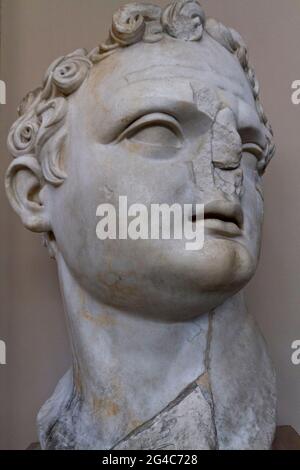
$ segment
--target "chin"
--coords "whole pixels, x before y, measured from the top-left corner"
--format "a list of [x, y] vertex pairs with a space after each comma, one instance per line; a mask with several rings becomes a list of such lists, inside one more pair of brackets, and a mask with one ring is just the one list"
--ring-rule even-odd
[[211, 311], [222, 304], [239, 291], [244, 288], [254, 274], [256, 266], [250, 253], [241, 243], [220, 239], [207, 241], [202, 251], [196, 252], [182, 251], [178, 245], [176, 250], [164, 251], [164, 253], [153, 253], [144, 267], [142, 278], [148, 281], [137, 286], [138, 298], [133, 303], [128, 296], [122, 306], [126, 310], [154, 321], [181, 322], [192, 320]]
[[254, 258], [246, 246], [236, 241], [224, 239], [208, 240], [204, 247], [198, 269], [202, 281], [199, 286], [207, 289], [221, 292], [226, 291], [241, 289], [248, 283], [254, 274], [256, 269], [256, 263]]
[[185, 253], [180, 263], [178, 263], [178, 258], [173, 265], [174, 283], [172, 287], [173, 295], [173, 299], [172, 304], [174, 313], [179, 311], [190, 312], [190, 316], [197, 316], [216, 308], [245, 287], [254, 275], [257, 265], [257, 261], [245, 246], [235, 241], [221, 239], [207, 240], [202, 252], [193, 252]]
[[[191, 320], [204, 314], [219, 306], [243, 288], [249, 281], [255, 272], [256, 264], [248, 249], [241, 243], [230, 240], [218, 238], [206, 239], [203, 249], [199, 251], [186, 251], [183, 244], [174, 242], [144, 247], [140, 245], [142, 249], [131, 254], [131, 264], [128, 263], [128, 254], [123, 258], [125, 269], [120, 272], [114, 268], [115, 278], [114, 282], [108, 281], [107, 272], [98, 275], [96, 280], [86, 277], [89, 281], [85, 288], [89, 291], [91, 286], [96, 287], [90, 292], [102, 303], [111, 306], [125, 312], [155, 321], [178, 322]], [[144, 263], [136, 263], [142, 258]]]
[[181, 255], [172, 253], [171, 252], [167, 267], [177, 280], [182, 280], [182, 288], [189, 287], [196, 291], [221, 292], [243, 287], [251, 279], [255, 272], [257, 264], [257, 257], [254, 257], [246, 245], [240, 242], [234, 240], [222, 238], [211, 238], [206, 239], [202, 250], [196, 251], [181, 251]]

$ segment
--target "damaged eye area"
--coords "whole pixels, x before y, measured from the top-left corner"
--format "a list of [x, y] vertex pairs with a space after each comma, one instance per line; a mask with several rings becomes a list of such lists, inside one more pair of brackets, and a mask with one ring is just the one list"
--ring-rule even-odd
[[117, 139], [114, 143], [118, 143], [126, 139], [131, 141], [137, 143], [159, 147], [166, 147], [178, 149], [181, 148], [184, 139], [181, 127], [178, 121], [170, 115], [161, 113], [152, 113], [138, 119], [128, 126]]

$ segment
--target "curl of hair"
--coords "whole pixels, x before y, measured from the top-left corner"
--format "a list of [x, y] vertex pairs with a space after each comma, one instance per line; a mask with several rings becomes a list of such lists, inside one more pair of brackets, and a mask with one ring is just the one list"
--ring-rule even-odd
[[247, 77], [252, 89], [258, 115], [265, 128], [268, 145], [258, 165], [259, 170], [262, 174], [275, 151], [272, 129], [263, 110], [259, 97], [259, 85], [253, 69], [250, 65], [246, 46], [240, 35], [235, 31], [212, 19], [206, 20], [204, 12], [197, 0], [173, 0], [163, 11], [158, 5], [131, 3], [120, 8], [114, 15], [108, 40], [88, 53], [85, 49], [79, 49], [68, 55], [61, 57], [52, 63], [48, 69], [44, 79], [43, 86], [28, 94], [23, 100], [18, 108], [19, 118], [12, 126], [8, 138], [8, 148], [14, 158], [29, 155], [38, 159], [41, 165], [44, 180], [53, 185], [58, 186], [67, 178], [62, 166], [61, 152], [66, 138], [64, 126], [67, 109], [67, 102], [70, 95], [78, 90], [87, 77], [92, 66], [103, 60], [118, 49], [132, 45], [141, 41], [153, 43], [159, 41], [166, 35], [176, 39], [188, 41], [199, 41], [205, 32], [229, 51], [236, 56]]
[[22, 101], [18, 109], [19, 118], [13, 125], [10, 130], [7, 143], [10, 152], [14, 158], [28, 155], [36, 157], [40, 162], [44, 179], [51, 184], [58, 186], [66, 179], [66, 175], [61, 167], [60, 153], [66, 134], [63, 127], [67, 110], [67, 97], [78, 89], [86, 78], [93, 64], [87, 56], [87, 52], [83, 49], [79, 49], [68, 55], [55, 60], [48, 69], [44, 79], [43, 87], [29, 93]]
[[205, 13], [201, 6], [193, 0], [180, 0], [178, 1], [173, 1], [164, 11], [162, 17], [162, 24], [166, 33], [175, 38], [190, 41], [196, 41], [201, 39], [203, 33], [205, 22]]

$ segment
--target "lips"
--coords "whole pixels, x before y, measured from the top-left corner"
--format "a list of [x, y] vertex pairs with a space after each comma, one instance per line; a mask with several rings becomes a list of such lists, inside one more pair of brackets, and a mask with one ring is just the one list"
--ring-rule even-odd
[[[243, 213], [241, 208], [239, 204], [221, 200], [216, 200], [204, 205], [204, 213], [205, 229], [211, 232], [216, 232], [221, 235], [225, 235], [236, 236], [241, 235], [243, 226]], [[196, 222], [201, 219], [195, 213], [192, 217], [192, 222]]]

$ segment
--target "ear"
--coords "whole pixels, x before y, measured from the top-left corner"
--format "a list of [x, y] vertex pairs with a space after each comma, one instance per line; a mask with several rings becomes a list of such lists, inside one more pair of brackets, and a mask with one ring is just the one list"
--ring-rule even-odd
[[8, 168], [5, 179], [5, 187], [8, 198], [13, 208], [20, 217], [25, 227], [34, 232], [47, 232], [51, 230], [49, 217], [40, 197], [41, 190], [43, 189], [44, 183], [40, 166], [38, 161], [34, 157], [27, 155], [15, 159]]

